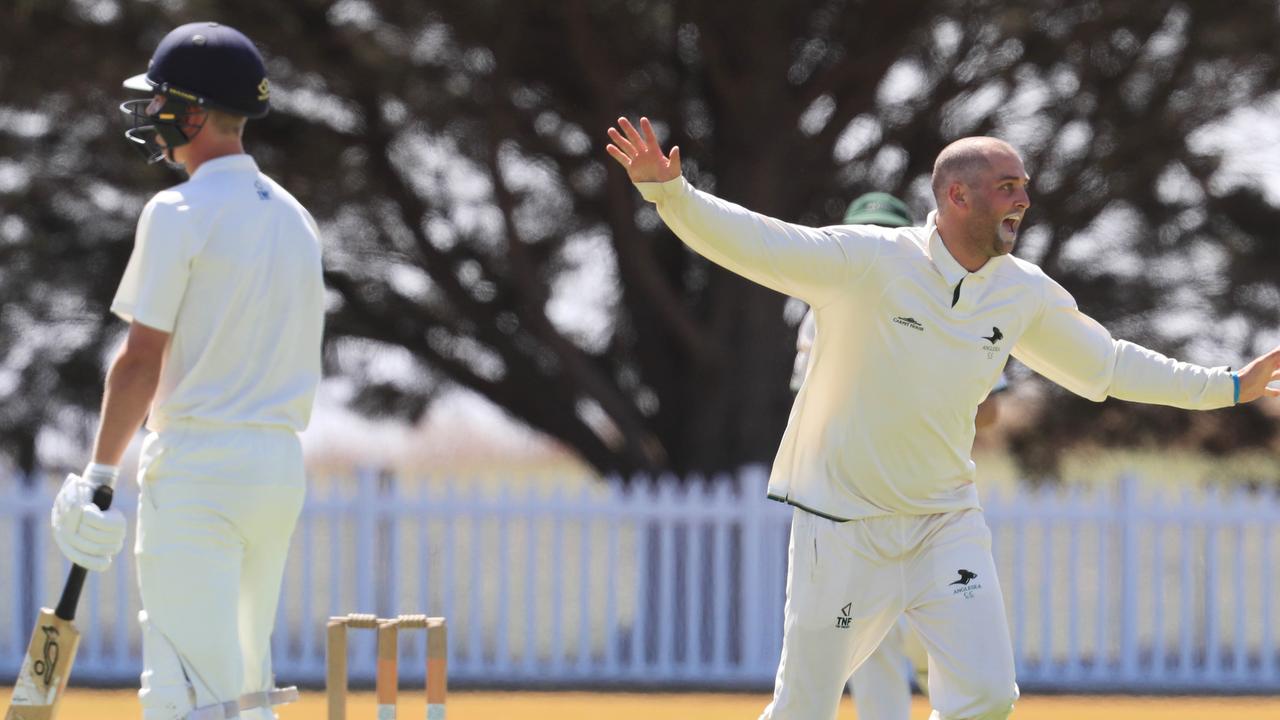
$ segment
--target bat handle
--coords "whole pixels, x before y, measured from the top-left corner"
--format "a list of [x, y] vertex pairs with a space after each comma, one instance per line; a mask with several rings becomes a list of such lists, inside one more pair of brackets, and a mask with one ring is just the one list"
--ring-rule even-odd
[[[63, 620], [70, 621], [74, 619], [78, 603], [88, 571], [83, 567], [73, 564], [71, 568], [61, 596], [55, 610], [55, 616]], [[99, 509], [105, 511], [109, 509], [113, 499], [113, 488], [108, 485], [101, 485], [95, 490], [92, 501]]]

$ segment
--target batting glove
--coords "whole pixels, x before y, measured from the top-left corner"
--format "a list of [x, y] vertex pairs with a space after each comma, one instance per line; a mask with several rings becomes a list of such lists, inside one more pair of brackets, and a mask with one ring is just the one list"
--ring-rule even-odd
[[83, 476], [69, 473], [55, 500], [51, 512], [51, 522], [55, 542], [63, 554], [73, 563], [92, 571], [103, 571], [109, 567], [113, 558], [123, 547], [126, 534], [126, 522], [122, 513], [115, 509], [103, 511], [91, 502], [94, 492], [102, 483], [114, 485], [119, 468], [92, 463]]

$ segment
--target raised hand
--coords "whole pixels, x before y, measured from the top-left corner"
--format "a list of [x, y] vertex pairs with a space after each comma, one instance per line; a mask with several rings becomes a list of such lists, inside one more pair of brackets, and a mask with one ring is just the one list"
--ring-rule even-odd
[[1261, 397], [1280, 397], [1280, 362], [1280, 346], [1248, 363], [1239, 373], [1240, 388], [1239, 403], [1251, 402]]
[[679, 147], [672, 147], [669, 155], [664, 155], [649, 120], [643, 116], [640, 120], [640, 130], [636, 129], [624, 116], [617, 120], [619, 129], [611, 127], [607, 131], [612, 142], [606, 148], [610, 155], [624, 167], [633, 183], [648, 182], [664, 182], [681, 176]]

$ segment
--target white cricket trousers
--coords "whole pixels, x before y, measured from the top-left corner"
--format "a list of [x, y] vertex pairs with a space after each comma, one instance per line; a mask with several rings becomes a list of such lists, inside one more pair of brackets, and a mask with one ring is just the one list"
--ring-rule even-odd
[[[190, 710], [237, 700], [242, 694], [270, 689], [274, 682], [270, 658], [270, 641], [290, 539], [305, 496], [305, 480], [301, 447], [297, 434], [286, 428], [207, 426], [186, 421], [145, 439], [140, 466], [136, 554], [142, 607], [143, 669], [140, 695], [145, 720], [167, 720], [184, 717]], [[274, 718], [268, 707], [241, 714], [241, 718]]]
[[847, 684], [857, 711], [857, 717], [863, 720], [909, 720], [911, 707], [913, 675], [923, 691], [927, 692], [927, 655], [922, 642], [903, 616], [889, 631], [876, 649], [853, 673]]
[[934, 710], [931, 720], [1001, 720], [1008, 716], [1018, 695], [1013, 666], [1012, 647], [1001, 593], [990, 548], [990, 533], [979, 509], [924, 516], [890, 516], [838, 522], [795, 509], [792, 522], [782, 653], [776, 678], [774, 699], [761, 716], [762, 720], [834, 720], [847, 678], [864, 662], [903, 614], [919, 635], [929, 656], [929, 693]]

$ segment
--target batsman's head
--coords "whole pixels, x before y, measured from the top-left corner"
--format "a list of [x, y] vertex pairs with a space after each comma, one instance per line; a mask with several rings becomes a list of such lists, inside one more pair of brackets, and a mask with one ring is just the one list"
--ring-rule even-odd
[[127, 79], [124, 88], [151, 93], [151, 98], [125, 102], [120, 107], [134, 122], [126, 134], [154, 163], [167, 157], [172, 162], [173, 149], [189, 143], [202, 129], [211, 116], [224, 126], [240, 126], [245, 118], [260, 118], [267, 114], [269, 107], [269, 85], [262, 56], [250, 40], [234, 28], [211, 22], [197, 22], [178, 27], [164, 37], [153, 54], [146, 72]]
[[857, 197], [848, 207], [843, 219], [843, 224], [852, 225], [861, 224], [888, 227], [906, 227], [912, 225], [910, 209], [903, 201], [892, 195], [881, 192], [870, 192]]
[[979, 254], [988, 258], [1006, 254], [1013, 250], [1019, 228], [1030, 205], [1027, 188], [1030, 179], [1018, 152], [1008, 143], [993, 137], [967, 137], [956, 141], [944, 148], [935, 161], [932, 178], [932, 188], [938, 208], [938, 224], [961, 229], [967, 243]]

